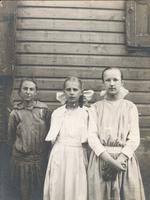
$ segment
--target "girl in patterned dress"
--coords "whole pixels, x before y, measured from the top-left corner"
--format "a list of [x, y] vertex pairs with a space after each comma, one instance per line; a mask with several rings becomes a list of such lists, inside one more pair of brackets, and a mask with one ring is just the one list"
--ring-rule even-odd
[[[37, 199], [42, 200], [43, 193], [42, 193], [47, 162], [48, 154], [48, 147], [45, 141], [45, 138], [47, 134], [49, 129], [50, 117], [50, 113], [46, 104], [36, 100], [37, 92], [37, 85], [32, 79], [26, 79], [21, 81], [19, 89], [19, 94], [22, 100], [14, 106], [9, 118], [8, 131], [8, 137], [9, 143], [12, 147], [11, 166], [11, 173], [12, 183], [15, 188], [16, 193], [19, 193], [19, 200], [26, 200]], [[36, 196], [37, 192], [39, 194]]]

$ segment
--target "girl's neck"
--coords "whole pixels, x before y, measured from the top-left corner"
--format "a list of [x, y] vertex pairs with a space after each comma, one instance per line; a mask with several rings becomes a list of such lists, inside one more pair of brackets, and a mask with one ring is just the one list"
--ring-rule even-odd
[[25, 107], [29, 107], [33, 106], [34, 102], [34, 100], [30, 101], [23, 101], [24, 108]]
[[72, 103], [68, 102], [66, 104], [66, 108], [69, 109], [73, 109], [71, 110], [78, 108], [79, 104], [78, 102], [73, 102], [75, 103], [70, 102]]
[[109, 101], [116, 101], [120, 100], [120, 99], [118, 95], [119, 94], [115, 95], [106, 95], [106, 98], [105, 99]]

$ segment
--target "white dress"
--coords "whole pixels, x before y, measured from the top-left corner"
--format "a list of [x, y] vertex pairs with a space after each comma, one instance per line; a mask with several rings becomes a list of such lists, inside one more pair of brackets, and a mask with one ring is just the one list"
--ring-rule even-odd
[[[45, 179], [44, 190], [44, 200], [87, 200], [87, 185], [86, 168], [87, 162], [82, 145], [82, 140], [83, 132], [86, 132], [87, 128], [87, 120], [88, 116], [86, 111], [82, 108], [78, 108], [74, 110], [69, 110], [65, 109], [65, 111], [63, 115], [63, 119], [61, 125], [60, 130], [53, 148], [51, 152], [48, 165]], [[56, 118], [52, 120], [57, 120]]]
[[[90, 112], [93, 117], [90, 121], [89, 125], [91, 126], [88, 139], [89, 143], [93, 151], [91, 152], [88, 168], [88, 182], [89, 188], [88, 192], [89, 196], [89, 200], [145, 200], [144, 190], [142, 181], [138, 162], [136, 157], [134, 153], [138, 146], [140, 141], [140, 139], [138, 113], [136, 106], [131, 102], [127, 100], [121, 99], [117, 101], [110, 101], [105, 99], [96, 103], [95, 103], [93, 107]], [[116, 160], [120, 153], [122, 153], [128, 157], [127, 164], [127, 170], [124, 172], [118, 172], [113, 180], [108, 180], [106, 181], [103, 177], [106, 164], [101, 158], [100, 154], [105, 151], [106, 151]]]

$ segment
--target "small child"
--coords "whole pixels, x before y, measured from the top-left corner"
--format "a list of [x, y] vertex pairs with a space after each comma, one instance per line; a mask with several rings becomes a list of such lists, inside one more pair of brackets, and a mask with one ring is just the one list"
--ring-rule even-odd
[[87, 142], [88, 113], [88, 108], [83, 106], [83, 101], [85, 101], [85, 96], [83, 99], [82, 86], [82, 82], [76, 77], [70, 77], [65, 80], [64, 85], [64, 96], [62, 98], [65, 104], [54, 111], [52, 115], [51, 127], [49, 132], [46, 138], [47, 141], [51, 141], [54, 145], [52, 150], [50, 156], [45, 179], [44, 190], [44, 200], [87, 200], [87, 179], [86, 172], [87, 162], [87, 158], [84, 153], [83, 144]]
[[8, 128], [8, 140], [12, 147], [11, 166], [11, 176], [13, 183], [16, 187], [20, 194], [20, 200], [27, 200], [34, 199], [35, 193], [39, 192], [39, 199], [43, 200], [42, 199], [43, 193], [42, 195], [42, 190], [44, 182], [48, 153], [48, 148], [45, 142], [45, 138], [47, 134], [49, 127], [50, 117], [50, 113], [46, 104], [36, 100], [37, 92], [37, 85], [33, 80], [27, 79], [21, 81], [19, 89], [19, 95], [22, 101], [15, 105], [11, 113], [10, 114]]

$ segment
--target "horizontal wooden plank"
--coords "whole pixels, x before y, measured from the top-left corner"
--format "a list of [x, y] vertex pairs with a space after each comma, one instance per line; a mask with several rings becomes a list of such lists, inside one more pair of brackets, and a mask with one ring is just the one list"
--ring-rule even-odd
[[77, 8], [79, 9], [71, 8], [56, 8], [30, 7], [19, 7], [17, 10], [17, 17], [26, 18], [41, 18], [62, 19], [79, 19], [84, 20], [82, 19], [91, 20], [105, 20], [110, 21], [108, 20], [117, 21], [124, 21], [124, 15], [125, 15], [124, 11], [116, 10], [105, 10], [85, 9]]
[[127, 99], [135, 103], [136, 104], [149, 104], [150, 100], [150, 95], [147, 93], [130, 93], [127, 95]]
[[140, 127], [143, 128], [141, 127], [146, 128], [146, 127], [150, 128], [150, 116], [143, 116], [145, 117], [140, 117], [139, 121], [140, 123]]
[[[41, 79], [35, 79], [38, 85], [38, 87], [41, 91], [41, 89], [58, 90], [62, 90], [63, 80], [51, 80], [45, 81]], [[100, 81], [95, 81], [83, 80], [84, 85], [86, 89], [88, 89], [101, 90], [103, 87]], [[139, 115], [150, 115], [150, 106], [148, 105], [138, 105]], [[136, 102], [136, 99], [138, 95], [140, 95], [140, 99], [139, 100], [141, 104], [141, 99], [143, 99], [144, 104], [145, 94], [136, 94], [134, 92], [132, 96], [131, 96], [134, 102]], [[19, 79], [15, 79], [14, 87], [17, 88], [20, 82], [20, 80]], [[132, 88], [135, 88], [134, 83], [132, 83]], [[130, 88], [131, 88], [131, 84], [129, 81], [126, 85], [130, 84]], [[148, 96], [147, 97], [146, 101], [149, 101]], [[131, 99], [129, 94], [128, 100], [129, 99]], [[141, 87], [143, 89], [144, 87], [145, 86]], [[98, 92], [95, 93], [98, 95]], [[135, 95], [135, 98], [134, 96]]]
[[128, 53], [124, 45], [118, 45], [100, 44], [84, 44], [78, 43], [74, 44], [70, 43], [54, 43], [28, 42], [20, 42], [16, 44], [16, 52], [19, 53], [51, 53], [51, 54], [55, 53], [62, 54], [60, 53], [67, 54], [78, 54], [82, 55], [83, 54], [108, 55], [128, 55]]
[[92, 43], [105, 43], [124, 44], [125, 42], [125, 38], [124, 34], [120, 33], [107, 33], [99, 32], [101, 33], [93, 32], [78, 32], [60, 31], [35, 31], [25, 30], [23, 31], [19, 30], [17, 31], [16, 32], [16, 40], [19, 41], [34, 41], [53, 42], [73, 42]]
[[[33, 79], [37, 82], [39, 90], [43, 89], [56, 90], [63, 89], [63, 84], [65, 79], [59, 79], [61, 78], [53, 79], [55, 78], [51, 79], [47, 78], [46, 79], [40, 78], [35, 78]], [[124, 82], [125, 87], [129, 89], [129, 91], [138, 92], [150, 92], [149, 81], [127, 81], [129, 80], [125, 81]], [[98, 80], [92, 80], [82, 79], [83, 83], [85, 89], [94, 89], [92, 90], [98, 91], [103, 90], [103, 86], [102, 81]], [[17, 89], [20, 82], [20, 79], [18, 78], [19, 79], [15, 79], [14, 85], [15, 89], [16, 87]], [[145, 95], [144, 93], [143, 96]]]
[[[139, 117], [141, 114], [146, 114], [144, 113], [142, 108], [144, 108], [145, 112], [149, 115], [147, 116], [150, 116], [150, 105], [137, 105], [139, 112], [140, 110], [140, 108], [143, 113], [139, 113]], [[53, 102], [55, 103], [51, 102], [48, 102], [47, 104], [50, 110], [52, 111], [60, 106], [61, 106], [60, 102]], [[149, 135], [150, 137], [150, 130], [148, 129], [144, 130], [140, 130], [144, 133], [142, 134]]]
[[118, 56], [120, 57], [114, 56], [81, 56], [73, 55], [75, 56], [69, 55], [40, 55], [42, 54], [32, 55], [23, 54], [21, 55], [17, 55], [17, 65], [51, 65], [53, 66], [58, 65], [71, 66], [76, 65], [89, 67], [96, 66], [112, 66], [132, 68], [134, 67], [142, 69], [143, 68], [149, 68], [150, 62], [150, 58], [148, 57], [128, 57]]
[[[150, 98], [149, 94], [145, 93], [143, 98], [143, 93], [131, 93], [128, 95], [128, 99], [137, 104], [145, 104], [145, 103], [149, 104], [150, 100]], [[41, 101], [50, 102], [56, 102], [56, 91], [44, 90], [40, 90], [42, 91], [38, 91], [39, 97], [39, 98]], [[93, 102], [100, 100], [101, 98], [99, 94], [99, 92], [96, 92], [93, 98]], [[19, 99], [18, 95], [18, 91], [15, 90], [12, 95], [12, 99], [17, 100]]]
[[150, 138], [150, 128], [140, 128], [140, 133], [141, 141], [143, 139]]
[[18, 1], [18, 6], [25, 6], [48, 7], [64, 7], [83, 8], [93, 8], [113, 9], [124, 9], [125, 5], [125, 4], [124, 0], [110, 0], [106, 1], [102, 0], [98, 1], [87, 1], [89, 0], [81, 1], [80, 0], [74, 1], [50, 1], [46, 0], [42, 1], [35, 0], [30, 1], [26, 0], [21, 0], [23, 1]]
[[[49, 66], [50, 67], [44, 66], [16, 66], [15, 75], [18, 77], [34, 77], [56, 78], [64, 78], [68, 76], [77, 76], [81, 78], [87, 78], [100, 79], [101, 77], [102, 72], [104, 69], [104, 67], [80, 67], [82, 66], [75, 67], [71, 67], [59, 66], [55, 67]], [[123, 74], [124, 78], [124, 79], [128, 80], [150, 80], [150, 69], [138, 69], [122, 68], [121, 70]]]
[[[147, 114], [145, 115], [150, 116], [150, 105], [137, 105], [139, 113], [139, 116]], [[47, 104], [50, 110], [52, 111], [57, 108], [61, 105], [60, 102], [53, 102], [55, 103], [51, 102], [48, 102]], [[141, 130], [141, 132], [145, 138], [146, 135], [149, 135], [150, 137], [150, 130], [148, 129], [144, 130]]]
[[138, 111], [140, 116], [150, 116], [150, 104], [146, 105], [143, 105], [139, 104], [138, 107]]
[[[56, 97], [56, 91], [38, 91], [38, 95], [37, 95], [39, 100], [45, 102], [57, 102]], [[12, 96], [11, 97], [12, 101], [16, 101], [20, 100], [20, 98], [18, 94], [18, 90], [19, 89], [15, 90], [12, 92]]]
[[[150, 104], [145, 105], [139, 104], [137, 104], [137, 107], [139, 112], [139, 116], [143, 116], [142, 117], [146, 116], [150, 116]], [[48, 101], [48, 105], [49, 105], [51, 110], [52, 110], [58, 107], [59, 105], [60, 107], [60, 104], [55, 98], [52, 100], [56, 102], [52, 103], [54, 102], [50, 102], [50, 99], [46, 100]], [[13, 98], [18, 99], [19, 99], [17, 92], [16, 91], [18, 90], [15, 90], [15, 97]], [[55, 90], [53, 93], [53, 96], [55, 96], [56, 92]], [[41, 91], [39, 92], [43, 94], [44, 92], [45, 91]], [[99, 94], [97, 91], [96, 93], [97, 97]], [[15, 85], [18, 84], [16, 80]], [[38, 83], [38, 88], [39, 86], [39, 81]], [[133, 92], [133, 96], [134, 98], [134, 94]], [[42, 100], [46, 101], [45, 99]], [[96, 99], [94, 100], [95, 102], [96, 100]], [[99, 97], [96, 98], [98, 99]], [[47, 91], [46, 92], [47, 94]]]
[[71, 20], [67, 20], [45, 19], [18, 19], [16, 23], [17, 29], [21, 29], [25, 30], [29, 29], [38, 30], [63, 30], [82, 31], [94, 31], [120, 32], [124, 32], [124, 24], [123, 22], [103, 21], [91, 21]]

